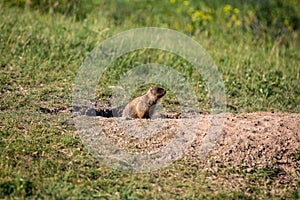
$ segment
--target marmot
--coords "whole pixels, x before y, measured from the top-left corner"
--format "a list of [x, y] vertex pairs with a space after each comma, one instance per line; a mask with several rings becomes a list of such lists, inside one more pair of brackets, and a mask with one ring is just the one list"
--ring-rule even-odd
[[123, 111], [122, 116], [122, 117], [135, 118], [144, 118], [149, 119], [152, 115], [154, 112], [155, 106], [159, 99], [163, 97], [166, 93], [166, 92], [163, 88], [157, 87], [151, 87], [145, 95], [137, 97], [128, 103]]

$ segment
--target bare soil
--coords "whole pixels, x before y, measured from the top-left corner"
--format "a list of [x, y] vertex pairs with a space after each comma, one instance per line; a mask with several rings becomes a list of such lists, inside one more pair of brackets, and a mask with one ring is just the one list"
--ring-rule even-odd
[[[291, 188], [298, 189], [295, 182], [300, 179], [300, 114], [280, 113], [256, 112], [257, 113], [237, 114], [228, 113], [223, 128], [222, 132], [216, 144], [207, 157], [203, 160], [198, 157], [194, 157], [195, 153], [199, 151], [199, 147], [203, 139], [199, 135], [192, 146], [188, 151], [185, 159], [194, 158], [194, 160], [199, 162], [205, 171], [217, 172], [222, 171], [222, 168], [229, 166], [247, 173], [256, 173], [259, 169], [272, 170], [266, 175], [270, 178], [275, 179], [274, 184], [284, 185]], [[220, 181], [221, 177], [215, 177], [216, 181], [222, 182], [224, 187], [235, 185], [237, 188], [241, 184], [237, 175], [231, 177], [226, 175], [222, 177], [224, 180]], [[273, 194], [277, 191], [271, 191]], [[207, 130], [206, 126], [203, 131]]]
[[[203, 144], [212, 124], [211, 120], [213, 116], [208, 114], [202, 114], [199, 118], [200, 124], [190, 146], [186, 149], [182, 159], [192, 162], [197, 164], [201, 170], [215, 173], [220, 172], [229, 167], [246, 172], [246, 173], [257, 172], [257, 169], [271, 169], [272, 176], [275, 180], [275, 183], [296, 189], [296, 183], [300, 178], [300, 114], [282, 113], [256, 112], [258, 113], [237, 114], [227, 113], [223, 116], [224, 122], [220, 134], [213, 143], [211, 151], [204, 157], [200, 155], [204, 148]], [[143, 119], [138, 119], [130, 120], [106, 114], [114, 112], [108, 109], [97, 112], [101, 115], [97, 117], [101, 127], [111, 141], [122, 148], [126, 148], [138, 152], [152, 152], [167, 145], [172, 139], [179, 127], [180, 119], [170, 117], [153, 119], [149, 120]], [[227, 175], [214, 178], [220, 183], [220, 179], [225, 179], [221, 182], [225, 188], [227, 184], [231, 184], [231, 187], [239, 187], [240, 181], [238, 175], [231, 177]], [[139, 135], [134, 138], [134, 132], [130, 127], [138, 128]], [[146, 135], [149, 132], [157, 132], [155, 135]], [[193, 121], [186, 121], [191, 125], [197, 122]], [[120, 127], [120, 120], [124, 123]], [[144, 133], [145, 137], [141, 137]]]

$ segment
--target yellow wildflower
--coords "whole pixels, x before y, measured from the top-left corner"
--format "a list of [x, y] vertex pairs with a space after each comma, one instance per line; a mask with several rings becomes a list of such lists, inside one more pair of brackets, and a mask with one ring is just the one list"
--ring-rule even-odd
[[188, 13], [190, 16], [194, 13], [195, 9], [191, 7], [188, 9]]
[[232, 27], [232, 23], [230, 22], [228, 22], [227, 25], [228, 28], [231, 28]]
[[237, 8], [233, 8], [235, 9], [233, 10], [235, 14], [239, 14], [240, 12], [241, 11]]
[[237, 16], [236, 15], [232, 15], [231, 18], [234, 22], [235, 21], [237, 20]]
[[200, 17], [204, 15], [202, 11], [197, 10], [195, 13], [195, 15]]
[[193, 15], [191, 19], [193, 22], [196, 22], [198, 19], [199, 18], [195, 15]]
[[174, 4], [175, 2], [176, 4], [176, 0], [170, 0], [170, 3]]
[[235, 26], [240, 26], [241, 24], [241, 20], [236, 20], [235, 22]]
[[189, 1], [183, 1], [183, 5], [186, 6], [188, 6], [189, 5]]
[[201, 19], [205, 21], [209, 19], [209, 15], [204, 15], [201, 17], [203, 18]]
[[223, 9], [225, 14], [228, 15], [230, 15], [231, 9], [232, 11], [232, 6], [228, 4], [226, 4]]

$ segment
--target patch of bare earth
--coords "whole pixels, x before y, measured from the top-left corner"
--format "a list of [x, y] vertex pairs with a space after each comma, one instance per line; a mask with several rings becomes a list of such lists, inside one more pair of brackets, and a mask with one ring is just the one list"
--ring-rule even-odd
[[[185, 159], [191, 158], [195, 161], [199, 161], [204, 170], [214, 173], [218, 173], [229, 168], [233, 168], [242, 173], [257, 173], [261, 168], [261, 177], [266, 176], [264, 181], [271, 181], [267, 178], [273, 179], [271, 188], [270, 195], [277, 194], [276, 188], [280, 185], [294, 190], [298, 189], [295, 181], [300, 179], [300, 162], [299, 158], [300, 148], [300, 114], [274, 113], [260, 112], [262, 113], [234, 114], [227, 114], [223, 129], [218, 141], [208, 156], [203, 160], [199, 159], [196, 155], [202, 142], [202, 137], [197, 137], [194, 143], [187, 153]], [[212, 176], [213, 180], [221, 182], [224, 188], [238, 188], [243, 187], [244, 177], [243, 178], [237, 173], [225, 173], [224, 176]]]
[[[268, 178], [273, 179], [271, 184], [275, 185], [274, 189], [282, 186], [294, 190], [298, 189], [296, 183], [300, 176], [300, 162], [299, 158], [300, 146], [300, 114], [278, 113], [258, 112], [260, 113], [235, 114], [227, 113], [223, 116], [224, 122], [220, 133], [212, 149], [206, 157], [200, 156], [203, 151], [203, 141], [207, 142], [206, 140], [211, 124], [212, 115], [200, 115], [198, 119], [188, 120], [184, 122], [189, 127], [198, 122], [200, 122], [189, 148], [186, 149], [182, 159], [200, 166], [199, 168], [212, 174], [211, 180], [225, 189], [244, 187], [245, 176], [240, 174], [251, 173], [255, 174], [260, 168], [267, 171], [262, 171], [262, 178], [266, 174], [264, 181], [268, 181]], [[136, 152], [153, 152], [167, 145], [178, 132], [180, 125], [185, 119], [161, 118], [148, 120], [144, 119], [137, 119], [131, 120], [109, 116], [98, 116], [98, 120], [102, 130], [113, 144], [121, 148]], [[228, 173], [227, 169], [234, 169], [240, 171], [237, 173]], [[277, 193], [276, 189], [269, 194]]]

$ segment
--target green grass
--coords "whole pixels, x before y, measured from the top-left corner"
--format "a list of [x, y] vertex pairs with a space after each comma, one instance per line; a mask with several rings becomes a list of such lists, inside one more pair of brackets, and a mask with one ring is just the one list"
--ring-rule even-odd
[[[192, 30], [185, 26], [191, 20], [184, 9], [173, 14], [172, 5], [167, 1], [162, 1], [158, 7], [150, 0], [144, 4], [125, 1], [106, 2], [84, 5], [63, 2], [56, 7], [48, 2], [48, 7], [43, 5], [43, 1], [33, 1], [32, 8], [23, 8], [25, 1], [0, 1], [0, 26], [1, 30], [0, 43], [0, 153], [0, 198], [40, 198], [45, 197], [58, 199], [75, 198], [94, 198], [98, 197], [116, 199], [157, 199], [184, 198], [244, 199], [271, 198], [267, 191], [272, 187], [264, 183], [275, 173], [269, 169], [263, 169], [252, 174], [245, 174], [238, 172], [245, 182], [243, 188], [228, 191], [222, 187], [222, 182], [216, 183], [205, 178], [213, 175], [200, 172], [195, 162], [179, 161], [162, 170], [146, 174], [129, 174], [117, 171], [104, 166], [91, 156], [77, 135], [74, 125], [68, 123], [71, 117], [72, 91], [76, 74], [86, 55], [104, 40], [115, 34], [135, 27], [152, 26], [175, 28], [179, 31], [187, 34], [200, 43], [212, 57], [221, 72], [226, 88], [227, 103], [237, 109], [230, 112], [272, 111], [300, 113], [300, 75], [299, 34], [296, 23], [298, 15], [291, 11], [288, 19], [293, 30], [289, 32], [272, 31], [270, 27], [276, 23], [277, 30], [281, 30], [278, 20], [256, 24], [261, 29], [252, 29], [248, 27], [247, 31], [242, 31], [241, 27], [226, 28], [225, 22], [215, 19], [204, 27], [194, 22]], [[205, 83], [186, 61], [172, 54], [155, 50], [133, 52], [117, 60], [99, 83], [96, 96], [107, 100], [112, 92], [108, 86], [115, 85], [122, 74], [136, 65], [143, 64], [148, 57], [154, 61], [174, 67], [191, 81], [199, 102], [199, 108], [206, 111], [210, 110], [210, 101]], [[300, 198], [298, 193], [282, 186], [278, 195], [272, 198]], [[171, 95], [162, 102], [172, 110], [177, 104], [175, 95]], [[213, 16], [219, 17], [224, 4], [209, 5], [206, 1], [205, 6], [216, 9]], [[242, 12], [255, 9], [252, 4], [240, 6], [237, 2], [233, 1], [232, 5], [239, 7]], [[180, 2], [173, 7], [182, 8]], [[280, 7], [273, 7], [280, 13]], [[178, 27], [173, 23], [178, 21]], [[246, 189], [251, 185], [251, 191]], [[137, 89], [137, 93], [144, 92]], [[127, 13], [128, 18], [123, 17]]]

